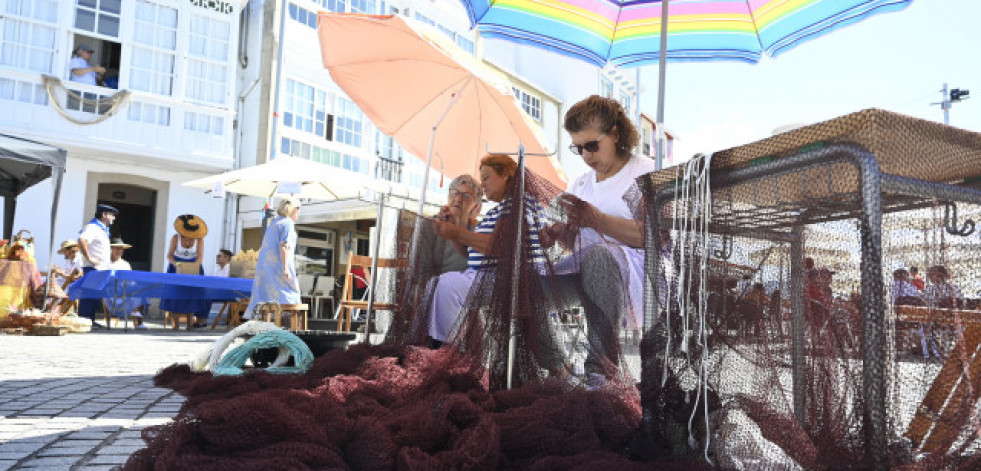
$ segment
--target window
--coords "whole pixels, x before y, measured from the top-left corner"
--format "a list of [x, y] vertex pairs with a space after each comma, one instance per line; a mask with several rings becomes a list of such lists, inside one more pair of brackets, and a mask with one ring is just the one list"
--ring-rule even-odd
[[214, 104], [225, 104], [228, 94], [229, 69], [227, 65], [229, 49], [230, 26], [228, 22], [197, 15], [192, 15], [190, 26], [187, 66], [186, 97]]
[[184, 127], [186, 130], [193, 131], [205, 134], [224, 135], [224, 118], [220, 116], [211, 115], [203, 113], [185, 112]]
[[313, 161], [364, 174], [368, 174], [369, 168], [369, 164], [367, 160], [356, 156], [324, 148], [294, 139], [286, 138], [282, 138], [280, 150], [282, 154], [309, 159]]
[[31, 103], [41, 105], [48, 105], [48, 97], [42, 85], [38, 83], [32, 83], [19, 81], [11, 79], [0, 78], [0, 100], [18, 101], [26, 103]]
[[129, 120], [164, 126], [170, 126], [170, 108], [165, 106], [156, 105], [134, 101], [130, 101], [127, 106], [128, 109], [127, 116]]
[[320, 3], [328, 10], [332, 12], [346, 12], [347, 0], [320, 0]]
[[312, 133], [320, 137], [327, 138], [327, 115], [325, 106], [326, 100], [326, 92], [291, 79], [287, 79], [286, 88], [285, 110], [283, 116], [284, 125], [302, 131]]
[[131, 56], [132, 67], [129, 82], [132, 89], [170, 96], [173, 91], [174, 69], [178, 19], [177, 10], [141, 0], [137, 2], [134, 29], [134, 44]]
[[600, 96], [607, 98], [614, 98], [614, 88], [612, 80], [606, 77], [601, 77], [600, 90]]
[[42, 73], [51, 74], [55, 47], [57, 16], [57, 2], [53, 0], [7, 0], [6, 7], [0, 10], [0, 66], [7, 66]]
[[415, 19], [419, 21], [429, 25], [435, 27], [437, 26], [435, 21], [420, 13], [416, 12], [414, 15]]
[[376, 14], [376, 6], [374, 0], [350, 0], [350, 12], [353, 13]]
[[386, 135], [380, 131], [376, 131], [376, 153], [381, 158], [393, 161], [403, 161], [403, 151], [392, 136]]
[[628, 119], [632, 119], [632, 115], [631, 111], [632, 105], [632, 98], [630, 94], [624, 91], [620, 91], [619, 101], [623, 108], [628, 118]]
[[74, 22], [74, 28], [112, 37], [119, 37], [120, 11], [121, 0], [76, 0], [76, 6]]
[[541, 101], [540, 99], [521, 90], [516, 87], [512, 87], [514, 93], [515, 99], [525, 112], [530, 116], [539, 121], [542, 119], [541, 106]]
[[289, 3], [289, 15], [291, 19], [311, 28], [316, 29], [317, 27], [317, 14], [300, 7], [293, 3]]
[[351, 101], [342, 97], [337, 97], [337, 102], [335, 124], [335, 141], [341, 142], [356, 147], [361, 147], [363, 115], [360, 109]]
[[471, 55], [475, 55], [475, 46], [474, 42], [462, 34], [458, 34], [456, 37], [456, 44]]

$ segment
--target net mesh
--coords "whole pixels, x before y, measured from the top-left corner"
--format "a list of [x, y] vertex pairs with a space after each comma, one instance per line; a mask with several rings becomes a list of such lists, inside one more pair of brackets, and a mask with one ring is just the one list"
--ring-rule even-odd
[[[408, 268], [391, 274], [375, 295], [397, 303], [381, 345], [357, 345], [319, 357], [304, 375], [273, 375], [258, 371], [239, 377], [216, 377], [174, 364], [155, 377], [158, 385], [178, 390], [188, 399], [175, 421], [144, 431], [148, 446], [131, 457], [125, 469], [695, 469], [977, 469], [979, 377], [981, 242], [966, 220], [980, 218], [981, 137], [874, 109], [795, 131], [641, 178], [627, 196], [646, 240], [643, 312], [633, 312], [629, 277], [620, 268], [629, 263], [615, 241], [585, 235], [596, 221], [570, 216], [579, 203], [532, 174], [505, 198], [516, 202], [498, 220], [489, 252], [499, 263], [477, 276], [447, 345], [437, 350], [426, 348], [433, 293], [446, 250], [429, 219], [401, 212], [388, 256], [408, 260]], [[916, 277], [903, 278], [915, 265], [924, 284], [918, 289]], [[537, 234], [546, 248], [533, 249], [532, 234]]]
[[[981, 192], [977, 191], [981, 167], [981, 135], [877, 110], [868, 110], [693, 161], [687, 166], [645, 176], [641, 205], [646, 207], [649, 279], [642, 387], [646, 434], [669, 449], [688, 449], [694, 442], [718, 465], [740, 469], [788, 468], [821, 469], [972, 469], [978, 465], [979, 339], [975, 326], [981, 315], [981, 241], [973, 227], [981, 213]], [[686, 413], [675, 412], [680, 401]]]

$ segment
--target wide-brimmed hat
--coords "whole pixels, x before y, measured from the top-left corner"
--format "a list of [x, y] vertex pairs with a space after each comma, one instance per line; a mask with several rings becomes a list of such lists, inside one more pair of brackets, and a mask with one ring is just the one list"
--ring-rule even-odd
[[110, 247], [122, 247], [123, 249], [127, 249], [132, 247], [132, 245], [128, 244], [123, 241], [121, 237], [116, 237], [111, 240]]
[[206, 223], [200, 218], [191, 214], [185, 214], [179, 216], [175, 219], [174, 226], [177, 233], [184, 237], [197, 239], [205, 237], [208, 231]]
[[65, 254], [66, 249], [73, 247], [77, 247], [78, 245], [76, 241], [77, 240], [66, 240], [61, 243], [61, 248], [56, 252], [60, 254]]

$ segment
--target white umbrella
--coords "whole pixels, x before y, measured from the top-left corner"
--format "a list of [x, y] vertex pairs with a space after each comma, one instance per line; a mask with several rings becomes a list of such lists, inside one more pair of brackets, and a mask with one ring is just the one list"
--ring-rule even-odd
[[226, 192], [262, 197], [269, 197], [277, 193], [290, 194], [299, 198], [331, 201], [357, 198], [360, 191], [370, 184], [366, 178], [344, 172], [334, 167], [295, 157], [282, 156], [266, 163], [235, 170], [187, 182], [183, 185], [210, 190], [221, 188]]

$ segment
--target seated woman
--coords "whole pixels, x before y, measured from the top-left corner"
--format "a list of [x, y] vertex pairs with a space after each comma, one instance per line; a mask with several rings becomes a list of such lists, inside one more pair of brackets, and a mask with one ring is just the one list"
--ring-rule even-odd
[[[469, 175], [459, 175], [448, 186], [448, 204], [442, 208], [435, 219], [450, 222], [469, 231], [473, 231], [477, 224], [476, 218], [479, 214], [483, 197], [483, 190], [473, 177]], [[442, 246], [441, 268], [440, 273], [455, 272], [464, 272], [468, 267], [468, 254], [466, 246], [457, 241], [447, 240]]]
[[[635, 220], [624, 196], [632, 188], [637, 177], [654, 171], [656, 166], [654, 160], [631, 153], [639, 141], [639, 134], [620, 104], [615, 100], [593, 95], [573, 105], [566, 114], [564, 125], [572, 140], [571, 151], [581, 156], [590, 170], [570, 184], [567, 193], [559, 196], [559, 203], [565, 211], [569, 225], [580, 228], [572, 248], [572, 256], [556, 265], [556, 273], [574, 273], [562, 278], [561, 294], [581, 293], [591, 348], [585, 364], [586, 372], [608, 376], [614, 372], [607, 367], [620, 361], [619, 329], [622, 325], [639, 330], [643, 322], [643, 300], [642, 279], [644, 267], [643, 233], [639, 222]], [[553, 225], [547, 232], [546, 240], [563, 240], [564, 225]]]
[[929, 268], [927, 272], [927, 276], [930, 283], [924, 292], [924, 297], [930, 307], [949, 308], [957, 308], [962, 306], [963, 302], [963, 297], [958, 286], [950, 281], [951, 277], [947, 268], [941, 265], [937, 265]]
[[[467, 268], [464, 272], [448, 271], [438, 277], [429, 316], [429, 335], [437, 346], [448, 340], [455, 323], [466, 302], [471, 286], [480, 274], [492, 274], [498, 260], [488, 252], [492, 245], [495, 226], [500, 217], [509, 213], [512, 202], [506, 198], [514, 183], [517, 166], [514, 160], [504, 155], [488, 155], [481, 159], [479, 170], [483, 192], [489, 200], [499, 203], [487, 213], [479, 223], [471, 230], [450, 220], [435, 220], [436, 234], [441, 238], [450, 242], [458, 250], [467, 249]], [[537, 231], [533, 225], [532, 232], [527, 238], [537, 262], [544, 262]], [[530, 205], [527, 197], [525, 203], [526, 220], [541, 220], [530, 213], [542, 211], [538, 204]]]
[[[121, 298], [104, 298], [105, 305], [111, 312], [109, 313], [121, 319], [128, 317], [132, 319], [136, 329], [144, 330], [148, 328], [143, 322], [143, 314], [144, 306], [148, 304], [147, 299], [136, 297]], [[119, 236], [111, 240], [110, 247], [111, 248], [109, 270], [132, 270], [130, 263], [122, 258], [124, 251], [132, 247], [131, 245], [124, 242]]]

